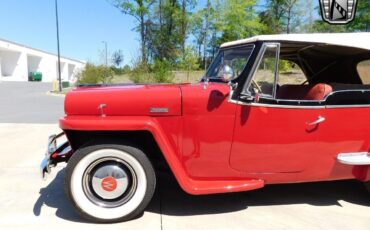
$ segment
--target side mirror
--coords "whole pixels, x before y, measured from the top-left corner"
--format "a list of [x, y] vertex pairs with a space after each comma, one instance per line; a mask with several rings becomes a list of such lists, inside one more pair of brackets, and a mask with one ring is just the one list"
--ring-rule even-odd
[[228, 82], [229, 82], [234, 79], [235, 75], [235, 73], [233, 69], [228, 65], [223, 65], [223, 66], [218, 75], [219, 75], [219, 77], [223, 80], [221, 81]]

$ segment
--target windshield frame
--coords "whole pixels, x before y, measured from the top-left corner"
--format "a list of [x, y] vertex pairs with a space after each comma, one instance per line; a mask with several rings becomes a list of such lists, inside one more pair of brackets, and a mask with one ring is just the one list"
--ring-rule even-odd
[[[225, 51], [234, 50], [232, 49], [250, 48], [250, 53], [243, 68], [243, 69], [238, 76], [231, 80], [233, 81], [237, 80], [240, 76], [242, 76], [245, 71], [247, 66], [250, 61], [253, 54], [255, 50], [256, 46], [254, 43], [249, 43], [251, 44], [244, 44], [240, 46], [235, 46], [218, 49], [220, 50], [217, 53], [217, 54], [208, 68], [201, 80], [204, 81], [204, 80], [209, 81], [217, 81], [223, 82], [221, 78], [217, 77], [207, 77], [210, 75], [210, 71], [217, 67], [215, 65], [219, 66], [220, 64], [221, 66], [224, 61], [224, 57]], [[219, 59], [221, 59], [221, 63], [219, 64], [215, 64], [219, 62]], [[221, 57], [219, 56], [222, 55]]]

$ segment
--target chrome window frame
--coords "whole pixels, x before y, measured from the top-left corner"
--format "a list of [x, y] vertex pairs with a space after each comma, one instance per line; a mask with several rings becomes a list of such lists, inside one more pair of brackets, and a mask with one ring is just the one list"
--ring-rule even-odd
[[[279, 70], [280, 50], [281, 45], [280, 43], [272, 42], [267, 42], [262, 45], [262, 46], [260, 51], [256, 58], [256, 61], [255, 61], [249, 74], [248, 75], [247, 80], [241, 93], [243, 95], [248, 96], [252, 96], [253, 92], [249, 92], [249, 88], [256, 73], [261, 63], [265, 53], [266, 49], [270, 47], [274, 47], [276, 48], [276, 52], [275, 71], [273, 91], [272, 99], [276, 99], [277, 88], [277, 84], [279, 79]], [[263, 94], [259, 95], [263, 98], [272, 98], [269, 94], [270, 97], [265, 97], [267, 96]]]

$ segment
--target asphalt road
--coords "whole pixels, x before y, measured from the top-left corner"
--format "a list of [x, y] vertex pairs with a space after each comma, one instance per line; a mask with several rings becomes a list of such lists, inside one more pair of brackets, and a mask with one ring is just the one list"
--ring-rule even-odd
[[[8, 98], [1, 98], [0, 106], [11, 105], [10, 101], [16, 102], [19, 106], [7, 108], [15, 112], [21, 112], [26, 106], [21, 103], [31, 103], [28, 97], [41, 99], [42, 103], [35, 103], [34, 107], [43, 108], [34, 112], [24, 111], [15, 119], [7, 115], [3, 117], [4, 112], [0, 109], [0, 168], [0, 228], [9, 230], [18, 229], [89, 229], [167, 229], [202, 229], [274, 229], [331, 229], [339, 230], [344, 229], [355, 230], [370, 229], [370, 196], [361, 183], [354, 181], [345, 181], [266, 186], [262, 189], [248, 192], [201, 196], [192, 196], [183, 192], [174, 179], [167, 172], [158, 172], [159, 182], [154, 198], [143, 215], [134, 220], [123, 223], [113, 224], [95, 224], [89, 223], [80, 218], [69, 203], [63, 191], [64, 170], [65, 164], [53, 169], [47, 181], [41, 181], [39, 174], [39, 164], [44, 154], [48, 134], [60, 132], [56, 120], [62, 112], [62, 98], [46, 95], [48, 84], [12, 83], [4, 83], [0, 84], [0, 94]], [[2, 92], [4, 86], [10, 92], [19, 92], [19, 88], [23, 88], [22, 95], [14, 93], [10, 96]], [[59, 113], [44, 115], [39, 113], [56, 109]]]
[[0, 82], [0, 123], [56, 123], [59, 117], [63, 116], [64, 112], [63, 103], [65, 98], [57, 96], [47, 96], [46, 93], [52, 89], [52, 83], [28, 82]]

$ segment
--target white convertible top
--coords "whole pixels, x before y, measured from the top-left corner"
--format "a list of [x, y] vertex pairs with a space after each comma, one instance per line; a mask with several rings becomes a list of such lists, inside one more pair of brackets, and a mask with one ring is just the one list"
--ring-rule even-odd
[[298, 42], [317, 43], [334, 45], [350, 47], [365, 49], [370, 50], [370, 33], [317, 33], [315, 34], [292, 34], [270, 35], [262, 35], [249, 38], [226, 43], [222, 44], [221, 47], [222, 48], [238, 45], [241, 45], [251, 43], [258, 41], [285, 42], [283, 41], [290, 42]]

